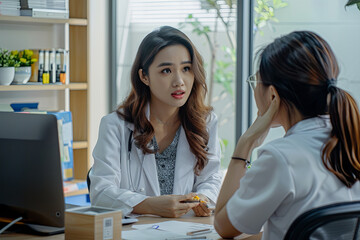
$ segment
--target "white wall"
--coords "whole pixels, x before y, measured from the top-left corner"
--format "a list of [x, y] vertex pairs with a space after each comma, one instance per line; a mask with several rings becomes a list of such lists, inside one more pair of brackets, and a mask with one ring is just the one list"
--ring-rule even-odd
[[[89, 24], [88, 26], [89, 30], [88, 34], [89, 38], [89, 65], [88, 74], [90, 83], [88, 93], [89, 104], [90, 144], [90, 152], [92, 152], [97, 140], [99, 125], [101, 118], [105, 115], [109, 113], [109, 93], [110, 95], [109, 84], [111, 75], [109, 70], [110, 62], [110, 42], [109, 38], [110, 24], [110, 1], [89, 0]], [[91, 156], [91, 163], [93, 160]]]

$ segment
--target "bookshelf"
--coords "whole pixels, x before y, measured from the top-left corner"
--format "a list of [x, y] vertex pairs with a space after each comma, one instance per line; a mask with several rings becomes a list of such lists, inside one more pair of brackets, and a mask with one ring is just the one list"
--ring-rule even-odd
[[53, 24], [65, 24], [67, 23], [71, 25], [86, 26], [87, 26], [88, 22], [87, 19], [76, 18], [64, 19], [60, 19], [40, 18], [35, 18], [23, 16], [8, 16], [0, 15], [0, 22], [4, 22], [23, 23], [34, 23]]
[[88, 0], [69, 0], [69, 19], [55, 19], [37, 18], [17, 16], [0, 16], [0, 35], [5, 36], [0, 39], [0, 47], [12, 50], [16, 49], [57, 48], [61, 48], [69, 50], [69, 83], [62, 85], [53, 84], [35, 85], [20, 85], [0, 86], [0, 103], [10, 103], [18, 101], [39, 102], [39, 107], [43, 106], [43, 110], [68, 110], [72, 111], [73, 129], [74, 175], [74, 179], [86, 180], [86, 177], [90, 162], [89, 123], [89, 103], [88, 99], [89, 81], [88, 70], [89, 72], [88, 47]]
[[74, 90], [87, 90], [87, 83], [72, 83], [68, 84], [62, 85], [53, 84], [33, 85], [14, 85], [4, 86], [0, 85], [0, 92], [5, 91], [32, 91], [51, 90], [63, 90], [67, 89]]

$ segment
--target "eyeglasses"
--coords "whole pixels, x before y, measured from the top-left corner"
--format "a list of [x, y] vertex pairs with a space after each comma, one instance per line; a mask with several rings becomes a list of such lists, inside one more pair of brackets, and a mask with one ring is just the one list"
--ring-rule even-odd
[[251, 75], [247, 78], [246, 82], [249, 83], [249, 84], [253, 91], [255, 91], [256, 85], [257, 87], [258, 80], [256, 74], [256, 73]]

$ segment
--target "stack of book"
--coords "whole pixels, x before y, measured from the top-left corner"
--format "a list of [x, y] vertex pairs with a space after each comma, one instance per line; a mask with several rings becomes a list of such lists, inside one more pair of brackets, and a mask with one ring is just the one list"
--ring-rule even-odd
[[54, 9], [61, 10], [68, 10], [68, 0], [28, 0], [29, 9], [30, 8], [34, 8], [47, 9], [51, 9], [56, 10]]
[[43, 84], [56, 83], [61, 84], [65, 84], [69, 82], [68, 75], [69, 51], [62, 49], [32, 49], [34, 58], [38, 59], [38, 61], [32, 64], [32, 74], [30, 80], [27, 84], [32, 84], [35, 82]]
[[63, 186], [65, 196], [69, 196], [88, 193], [86, 181], [80, 180], [74, 180], [70, 181], [64, 181]]
[[29, 0], [25, 1], [21, 1], [21, 16], [28, 16], [42, 18], [51, 18], [68, 19], [69, 17], [69, 1], [67, 0]]
[[0, 0], [0, 15], [21, 16], [20, 15], [20, 1], [8, 0]]

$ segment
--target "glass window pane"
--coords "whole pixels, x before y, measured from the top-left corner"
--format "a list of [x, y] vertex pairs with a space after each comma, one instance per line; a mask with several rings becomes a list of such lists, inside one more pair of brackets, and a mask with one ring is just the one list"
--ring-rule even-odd
[[[355, 5], [345, 8], [346, 1], [330, 1], [322, 0], [318, 1], [306, 0], [301, 1], [279, 0], [256, 0], [254, 8], [254, 56], [257, 51], [271, 42], [276, 38], [297, 30], [306, 30], [313, 31], [321, 36], [328, 42], [335, 53], [340, 67], [340, 74], [338, 80], [338, 86], [350, 92], [355, 99], [360, 103], [360, 96], [358, 93], [360, 90], [360, 68], [358, 67], [360, 48], [358, 41], [360, 37], [360, 12]], [[271, 129], [265, 143], [273, 139], [283, 136], [285, 131], [281, 128]], [[257, 115], [257, 110], [255, 102], [253, 100], [252, 118], [255, 119]], [[254, 68], [254, 71], [258, 70]]]

